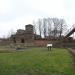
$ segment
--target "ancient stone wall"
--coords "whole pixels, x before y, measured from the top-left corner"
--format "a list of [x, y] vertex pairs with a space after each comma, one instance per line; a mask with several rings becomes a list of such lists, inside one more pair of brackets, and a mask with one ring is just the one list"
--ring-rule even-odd
[[17, 30], [16, 34], [11, 37], [13, 42], [16, 43], [27, 43], [31, 42], [29, 43], [33, 42], [34, 38], [33, 29], [33, 25], [29, 25], [31, 24], [27, 25], [26, 26], [26, 30], [22, 30], [22, 29]]

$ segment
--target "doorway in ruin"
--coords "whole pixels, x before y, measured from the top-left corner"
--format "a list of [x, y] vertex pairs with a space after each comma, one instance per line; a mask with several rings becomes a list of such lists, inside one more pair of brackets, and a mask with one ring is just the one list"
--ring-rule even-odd
[[25, 40], [23, 39], [21, 39], [21, 43], [25, 43]]
[[16, 42], [16, 38], [14, 36], [13, 41], [15, 44]]

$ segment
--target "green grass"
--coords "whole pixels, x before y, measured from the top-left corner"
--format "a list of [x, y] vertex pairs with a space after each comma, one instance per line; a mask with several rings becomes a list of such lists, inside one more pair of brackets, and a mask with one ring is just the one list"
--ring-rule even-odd
[[25, 51], [9, 52], [8, 53], [2, 52], [0, 54], [0, 75], [75, 75], [75, 69], [73, 65], [72, 59], [70, 55], [66, 49], [53, 48], [52, 51], [49, 51], [45, 48], [31, 48], [27, 49]]

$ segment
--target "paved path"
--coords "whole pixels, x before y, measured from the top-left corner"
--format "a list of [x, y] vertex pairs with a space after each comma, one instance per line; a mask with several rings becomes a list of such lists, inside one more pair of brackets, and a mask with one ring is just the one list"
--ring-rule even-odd
[[69, 48], [68, 49], [71, 54], [75, 56], [75, 49]]
[[68, 47], [68, 51], [71, 53], [74, 64], [75, 66], [75, 49], [69, 48]]

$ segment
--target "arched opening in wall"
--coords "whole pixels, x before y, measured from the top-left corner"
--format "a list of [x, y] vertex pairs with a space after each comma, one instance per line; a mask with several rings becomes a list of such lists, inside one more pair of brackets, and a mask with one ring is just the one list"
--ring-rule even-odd
[[14, 36], [13, 41], [15, 44], [16, 42], [16, 40]]
[[26, 41], [23, 39], [21, 39], [21, 43], [24, 43]]

